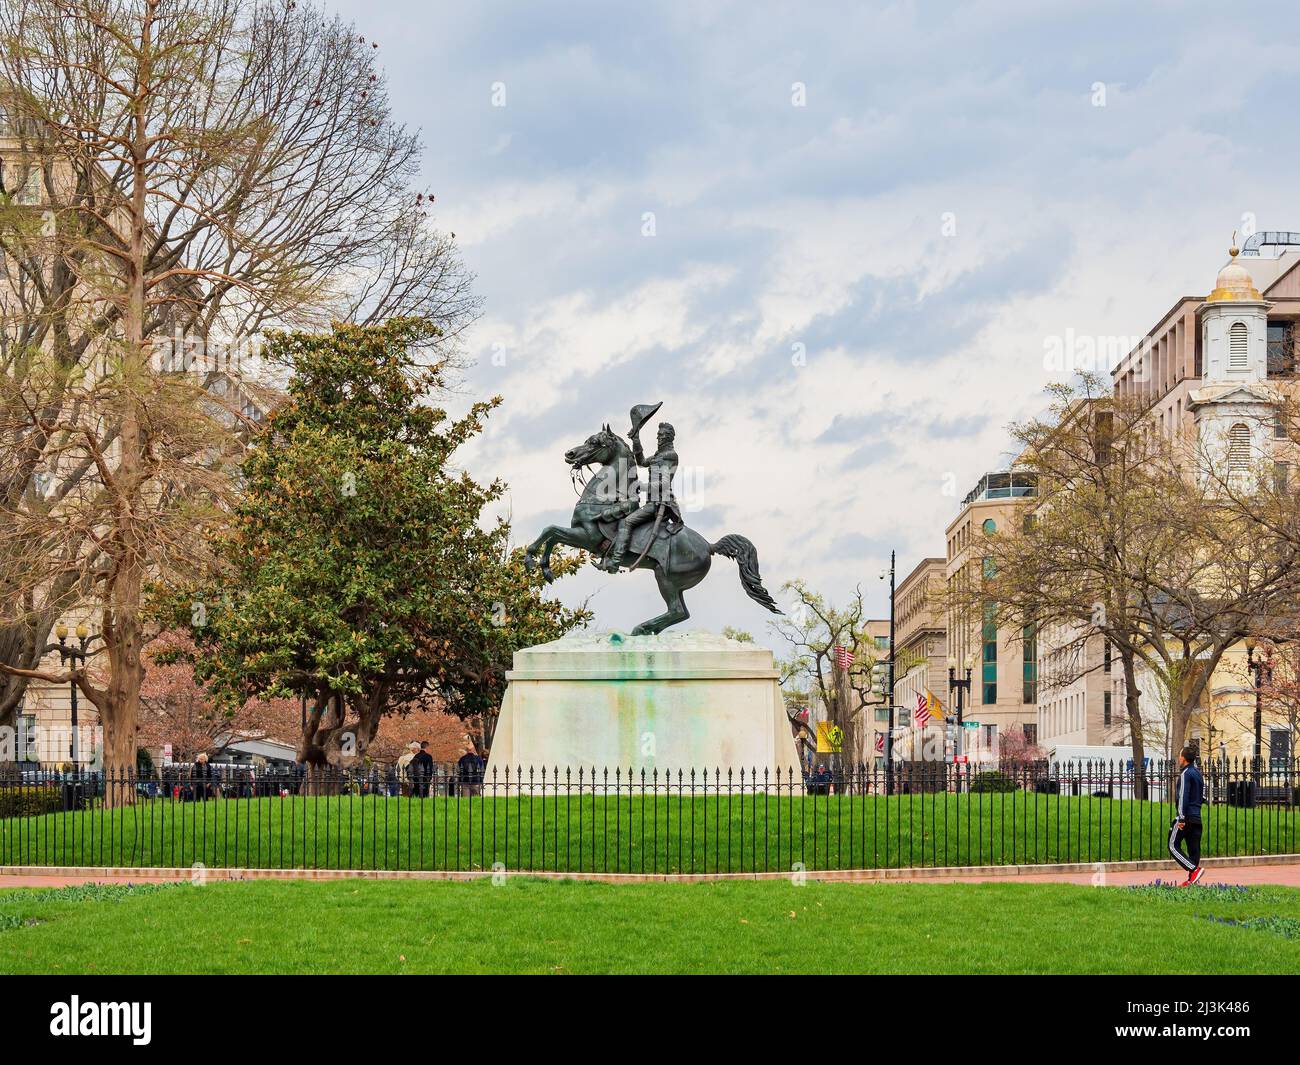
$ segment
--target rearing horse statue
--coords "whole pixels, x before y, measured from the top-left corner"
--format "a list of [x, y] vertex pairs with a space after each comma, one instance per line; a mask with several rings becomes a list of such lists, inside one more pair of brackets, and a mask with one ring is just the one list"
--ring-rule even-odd
[[[662, 481], [676, 468], [676, 454], [664, 448], [661, 424], [661, 449], [651, 461], [644, 460], [637, 435], [641, 424], [658, 406], [634, 408], [632, 436], [636, 444], [636, 451], [607, 425], [563, 456], [577, 478], [588, 465], [600, 467], [584, 488], [573, 512], [572, 527], [549, 525], [526, 550], [525, 563], [530, 570], [539, 563], [546, 580], [553, 579], [548, 561], [556, 543], [582, 549], [599, 559], [600, 568], [615, 570], [622, 561], [620, 547], [631, 557], [628, 569], [653, 569], [667, 611], [634, 627], [632, 635], [655, 634], [690, 617], [682, 593], [700, 583], [709, 572], [714, 553], [737, 561], [742, 585], [748, 596], [774, 613], [782, 613], [762, 584], [755, 546], [744, 536], [729, 533], [713, 544], [680, 521], [680, 513]], [[661, 495], [653, 525], [646, 520], [634, 525], [625, 520], [645, 513], [639, 494], [638, 463], [660, 474]], [[657, 461], [666, 454], [671, 460], [670, 466]], [[655, 507], [653, 483], [650, 507]]]

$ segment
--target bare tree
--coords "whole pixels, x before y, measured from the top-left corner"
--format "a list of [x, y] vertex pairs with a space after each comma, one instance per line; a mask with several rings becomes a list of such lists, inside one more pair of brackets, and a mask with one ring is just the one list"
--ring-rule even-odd
[[1141, 766], [1147, 749], [1149, 716], [1141, 713], [1139, 671], [1146, 671], [1156, 684], [1156, 702], [1168, 702], [1168, 725], [1163, 738], [1170, 751], [1185, 743], [1191, 718], [1202, 704], [1210, 678], [1227, 649], [1296, 592], [1296, 550], [1243, 517], [1260, 498], [1256, 490], [1238, 500], [1224, 494], [1214, 479], [1195, 475], [1207, 463], [1202, 441], [1157, 431], [1144, 404], [1116, 397], [1100, 379], [1086, 375], [1075, 387], [1055, 387], [1049, 415], [1011, 428], [1023, 450], [1017, 462], [1037, 475], [1039, 501], [1030, 523], [992, 536], [982, 550], [985, 562], [977, 580], [952, 583], [947, 606], [958, 613], [992, 609], [1001, 625], [1035, 625], [1051, 635], [1055, 648], [1039, 681], [1045, 691], [1065, 685], [1102, 667], [1103, 657], [1086, 653], [1099, 637], [1108, 644], [1122, 666], [1134, 765]]
[[1031, 624], [1040, 635], [1040, 647], [1051, 647], [1039, 676], [1040, 692], [1056, 691], [1101, 668], [1105, 656], [1090, 654], [1099, 639], [1109, 644], [1122, 667], [1134, 763], [1140, 767], [1146, 750], [1137, 674], [1144, 634], [1137, 612], [1142, 576], [1165, 545], [1162, 536], [1170, 514], [1157, 505], [1154, 487], [1163, 472], [1161, 448], [1139, 430], [1144, 411], [1113, 396], [1100, 378], [1084, 375], [1076, 385], [1050, 388], [1051, 406], [1046, 416], [1010, 426], [1021, 450], [1016, 463], [1036, 476], [1038, 500], [1034, 513], [1021, 526], [1001, 530], [981, 547], [980, 572], [950, 583], [944, 597], [947, 609], [959, 618], [991, 616], [1000, 624], [1019, 630]]
[[[846, 769], [861, 764], [864, 759], [864, 715], [878, 703], [872, 692], [872, 669], [877, 657], [873, 637], [868, 633], [866, 611], [861, 588], [856, 588], [848, 604], [840, 609], [802, 582], [797, 580], [785, 584], [782, 590], [793, 594], [796, 602], [786, 618], [768, 623], [790, 646], [791, 656], [778, 662], [784, 685], [815, 693], [827, 710], [828, 719], [843, 731], [841, 758]], [[851, 658], [847, 668], [838, 667], [835, 648], [846, 648]]]
[[5, 172], [22, 176], [24, 197], [6, 197], [0, 211], [5, 363], [0, 480], [8, 529], [0, 545], [0, 671], [8, 674], [0, 709], [11, 714], [22, 684], [33, 677], [66, 682], [70, 674], [39, 668], [51, 620], [87, 597], [99, 616], [101, 687], [84, 668], [71, 674], [105, 723], [105, 768], [118, 772], [133, 766], [146, 633], [143, 609], [148, 582], [203, 566], [207, 534], [222, 517], [231, 461], [250, 425], [238, 402], [213, 396], [207, 374], [239, 375], [246, 366], [239, 354], [267, 327], [419, 315], [440, 325], [439, 358], [455, 357], [457, 339], [476, 307], [450, 238], [433, 229], [427, 217], [432, 197], [413, 188], [420, 159], [419, 138], [392, 120], [374, 43], [310, 3], [274, 0], [15, 0], [0, 10], [0, 97], [14, 141]]

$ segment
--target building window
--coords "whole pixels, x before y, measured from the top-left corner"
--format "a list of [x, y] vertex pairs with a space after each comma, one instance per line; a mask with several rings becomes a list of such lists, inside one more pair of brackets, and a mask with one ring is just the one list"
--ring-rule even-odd
[[1103, 670], [1106, 675], [1112, 673], [1112, 648], [1108, 640], [1103, 643]]
[[985, 603], [982, 633], [982, 703], [986, 705], [997, 704], [997, 623], [996, 619], [997, 607], [996, 603]]
[[1295, 336], [1294, 321], [1269, 321], [1267, 327], [1267, 376], [1272, 377], [1292, 377], [1296, 375]]
[[1289, 464], [1285, 462], [1279, 461], [1274, 463], [1274, 477], [1275, 491], [1279, 493], [1284, 493], [1288, 490], [1289, 472]]
[[1037, 702], [1037, 641], [1036, 626], [1032, 623], [1024, 627], [1022, 636], [1023, 656], [1022, 701], [1026, 704], [1033, 704]]
[[19, 718], [18, 747], [16, 754], [18, 761], [38, 761], [36, 714], [24, 713]]
[[1269, 740], [1269, 757], [1271, 767], [1275, 769], [1285, 767], [1290, 760], [1291, 740], [1290, 732], [1283, 728], [1276, 728], [1270, 731]]
[[983, 521], [982, 525], [982, 529], [985, 535], [993, 535], [996, 531], [997, 527], [995, 521], [990, 518]]
[[888, 651], [889, 645], [889, 640], [888, 636], [876, 636], [874, 639], [875, 649], [881, 651]]
[[12, 197], [14, 203], [28, 206], [37, 205], [42, 202], [42, 173], [37, 167], [28, 166], [18, 173], [0, 163], [0, 184]]
[[1103, 694], [1103, 725], [1109, 727], [1112, 723], [1112, 691], [1105, 691]]
[[1228, 471], [1229, 475], [1248, 472], [1250, 465], [1250, 434], [1249, 427], [1244, 423], [1236, 423], [1230, 428], [1228, 436]]
[[1023, 726], [1024, 739], [1028, 745], [1036, 745], [1037, 741], [1037, 724], [1026, 723]]
[[1244, 322], [1234, 322], [1230, 328], [1229, 333], [1229, 370], [1244, 370], [1248, 368], [1248, 329]]
[[1274, 414], [1273, 431], [1273, 435], [1275, 439], [1286, 439], [1288, 435], [1286, 421], [1283, 412], [1279, 411]]

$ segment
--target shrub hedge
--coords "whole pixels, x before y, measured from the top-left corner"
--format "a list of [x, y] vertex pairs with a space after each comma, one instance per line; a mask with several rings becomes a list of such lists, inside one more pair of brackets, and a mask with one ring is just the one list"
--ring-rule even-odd
[[21, 786], [0, 788], [0, 818], [6, 818], [32, 816], [57, 812], [62, 809], [62, 796], [59, 788], [51, 787]]

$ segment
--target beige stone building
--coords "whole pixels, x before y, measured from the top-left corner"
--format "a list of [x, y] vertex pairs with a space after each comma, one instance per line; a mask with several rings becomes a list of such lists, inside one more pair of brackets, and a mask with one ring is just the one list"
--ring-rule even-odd
[[[963, 715], [965, 722], [978, 722], [978, 742], [983, 749], [992, 749], [998, 738], [1015, 731], [1032, 743], [1037, 740], [1038, 656], [1035, 627], [1012, 627], [996, 623], [991, 603], [982, 617], [946, 612], [946, 656], [961, 677], [971, 668], [971, 689]], [[981, 579], [983, 567], [990, 565], [982, 548], [986, 538], [1025, 521], [1038, 495], [1034, 475], [1013, 469], [986, 473], [964, 498], [959, 512], [946, 529], [947, 550], [944, 577], [949, 589], [968, 589]]]
[[1038, 743], [1049, 755], [1055, 747], [1111, 745], [1122, 728], [1125, 711], [1123, 680], [1119, 665], [1106, 642], [1099, 635], [1081, 641], [1077, 626], [1055, 624], [1043, 627], [1039, 635]]
[[906, 714], [900, 713], [900, 724], [910, 724], [912, 710], [917, 704], [917, 695], [929, 691], [948, 707], [947, 634], [944, 612], [938, 603], [945, 581], [946, 560], [938, 557], [925, 558], [897, 585], [895, 593], [895, 613], [897, 650], [895, 674], [894, 701]]

